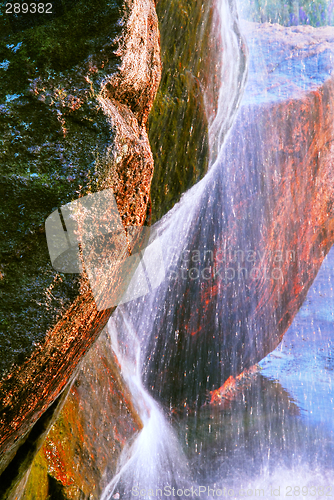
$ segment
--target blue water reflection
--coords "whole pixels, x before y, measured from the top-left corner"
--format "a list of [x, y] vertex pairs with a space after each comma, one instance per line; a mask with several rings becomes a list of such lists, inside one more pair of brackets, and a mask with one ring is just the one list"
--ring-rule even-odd
[[266, 357], [260, 364], [263, 369], [261, 373], [266, 377], [277, 380], [293, 396], [301, 410], [301, 416], [311, 423], [322, 424], [333, 432], [334, 428], [334, 287], [334, 249], [332, 249], [324, 261], [315, 281], [308, 294], [307, 298], [281, 343], [276, 350]]

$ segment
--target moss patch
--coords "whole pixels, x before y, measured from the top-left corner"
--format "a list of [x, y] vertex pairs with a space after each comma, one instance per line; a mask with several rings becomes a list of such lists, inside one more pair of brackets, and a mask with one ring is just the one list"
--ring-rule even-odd
[[180, 199], [181, 194], [197, 182], [207, 172], [208, 162], [208, 126], [205, 111], [201, 81], [208, 49], [211, 20], [209, 9], [210, 4], [198, 0], [194, 2], [170, 0], [160, 0], [157, 4], [157, 12], [160, 24], [161, 42], [161, 53], [163, 69], [161, 84], [149, 119], [149, 136], [155, 163], [155, 171], [151, 188], [153, 221], [158, 220]]
[[0, 375], [9, 370], [13, 363], [20, 364], [33, 352], [36, 344], [43, 341], [46, 332], [61, 316], [78, 293], [78, 275], [59, 274], [51, 266], [46, 242], [44, 226], [45, 220], [56, 208], [98, 188], [100, 179], [97, 167], [102, 152], [113, 141], [114, 133], [96, 99], [94, 84], [86, 81], [77, 64], [87, 65], [86, 57], [90, 54], [101, 53], [106, 44], [110, 47], [121, 28], [121, 1], [107, 2], [62, 1], [54, 4], [58, 9], [49, 21], [38, 14], [23, 19], [24, 14], [11, 17], [5, 14], [5, 2], [0, 2], [0, 127], [0, 347], [3, 354], [0, 361]]
[[47, 14], [6, 14], [6, 2], [0, 2], [0, 31], [1, 35], [0, 46], [0, 62], [8, 60], [8, 65], [0, 69], [0, 86], [2, 95], [10, 94], [15, 84], [16, 92], [23, 92], [28, 78], [32, 79], [41, 74], [69, 70], [82, 61], [90, 54], [98, 52], [106, 44], [111, 44], [113, 40], [120, 32], [121, 26], [117, 22], [125, 12], [121, 12], [122, 1], [118, 0], [110, 1], [103, 0], [93, 1], [81, 1], [72, 2], [58, 2], [58, 11], [49, 22]]

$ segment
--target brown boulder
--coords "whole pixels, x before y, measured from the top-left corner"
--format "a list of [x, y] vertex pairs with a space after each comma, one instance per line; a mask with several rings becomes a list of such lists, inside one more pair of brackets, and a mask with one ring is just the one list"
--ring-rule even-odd
[[100, 338], [87, 355], [57, 420], [51, 429], [29, 471], [29, 475], [21, 485], [24, 490], [21, 500], [29, 500], [35, 498], [37, 484], [39, 489], [39, 498], [48, 498], [57, 492], [61, 492], [64, 498], [75, 500], [85, 498], [98, 500], [104, 488], [115, 474], [117, 462], [121, 451], [132, 436], [139, 431], [142, 425], [132, 404], [130, 395], [118, 371], [117, 362], [112, 353], [109, 339], [106, 333], [102, 333]]
[[[86, 276], [65, 275], [52, 269], [47, 249], [44, 227], [45, 218], [56, 208], [77, 198], [107, 188], [112, 188], [124, 226], [145, 224], [153, 167], [153, 160], [146, 130], [146, 121], [160, 80], [159, 37], [157, 19], [153, 1], [124, 1], [110, 3], [76, 2], [63, 13], [30, 29], [5, 21], [5, 39], [0, 48], [8, 54], [8, 68], [1, 72], [2, 88], [1, 124], [4, 139], [1, 163], [0, 193], [5, 212], [2, 237], [0, 282], [2, 302], [2, 351], [0, 391], [0, 471], [4, 471], [34, 424], [73, 378], [76, 368], [107, 322], [112, 310], [98, 311]], [[19, 146], [12, 138], [13, 126], [21, 138]]]

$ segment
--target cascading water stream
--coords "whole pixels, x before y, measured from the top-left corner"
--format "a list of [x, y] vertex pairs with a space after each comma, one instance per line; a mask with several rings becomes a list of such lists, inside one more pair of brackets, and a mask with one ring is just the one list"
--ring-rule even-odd
[[222, 148], [225, 138], [233, 123], [240, 105], [247, 76], [247, 50], [240, 31], [238, 20], [237, 8], [235, 2], [219, 1], [217, 7], [221, 24], [220, 35], [223, 49], [221, 56], [221, 75], [220, 79], [221, 83], [219, 91], [217, 110], [215, 116], [211, 116], [208, 110], [209, 130], [210, 160], [211, 167], [214, 164]]
[[[329, 477], [333, 464], [330, 446], [317, 449], [324, 442], [322, 430], [309, 429], [298, 417], [299, 408], [284, 389], [259, 375], [256, 383], [226, 407], [216, 411], [208, 404], [214, 393], [231, 376], [236, 376], [260, 361], [277, 346], [303, 301], [329, 247], [319, 251], [309, 217], [313, 202], [313, 171], [298, 177], [289, 163], [281, 160], [277, 152], [287, 132], [283, 119], [275, 124], [268, 108], [252, 105], [249, 93], [238, 112], [246, 81], [247, 63], [245, 44], [241, 36], [234, 2], [220, 0], [218, 7], [221, 21], [222, 63], [221, 84], [216, 115], [208, 117], [211, 166], [206, 176], [183, 196], [178, 204], [152, 228], [151, 242], [158, 241], [163, 251], [164, 281], [148, 294], [118, 307], [108, 323], [112, 344], [144, 427], [133, 443], [123, 451], [117, 474], [105, 490], [101, 500], [123, 497], [160, 498], [155, 491], [181, 491], [178, 497], [185, 498], [201, 484], [211, 484], [211, 493], [202, 489], [201, 498], [224, 496], [241, 497], [224, 490], [225, 480], [233, 492], [247, 485], [253, 493], [264, 483], [273, 497], [279, 480], [283, 491], [296, 480], [309, 487], [313, 478], [320, 484], [324, 477]], [[168, 411], [179, 413], [179, 438], [165, 416]], [[253, 67], [264, 74], [267, 70], [263, 58], [255, 59], [253, 54]], [[309, 149], [299, 155], [308, 158]], [[162, 269], [151, 269], [151, 274], [159, 273]]]
[[[217, 111], [215, 117], [209, 117], [210, 126], [209, 133], [212, 156], [218, 158], [211, 166], [206, 176], [183, 196], [180, 202], [152, 228], [152, 239], [157, 238], [163, 251], [166, 278], [159, 288], [126, 306], [128, 317], [134, 321], [142, 352], [144, 367], [146, 364], [145, 385], [151, 385], [150, 374], [155, 378], [155, 371], [176, 373], [170, 363], [179, 363], [177, 352], [178, 346], [174, 335], [179, 329], [177, 322], [191, 322], [186, 328], [194, 333], [199, 324], [208, 321], [198, 310], [195, 318], [182, 318], [178, 311], [183, 302], [187, 315], [194, 304], [202, 302], [203, 280], [193, 280], [190, 276], [184, 277], [187, 263], [183, 257], [195, 247], [202, 257], [207, 249], [209, 254], [201, 263], [200, 273], [210, 265], [213, 274], [212, 262], [207, 262], [214, 254], [214, 246], [226, 245], [226, 241], [221, 241], [221, 235], [228, 234], [228, 206], [231, 202], [226, 193], [230, 182], [226, 177], [226, 170], [219, 158], [222, 151], [223, 140], [235, 119], [245, 84], [247, 72], [247, 62], [246, 49], [238, 27], [237, 13], [234, 3], [223, 0], [217, 6], [221, 21], [221, 32], [214, 35], [222, 37], [222, 72]], [[216, 365], [222, 366], [222, 359], [217, 360], [216, 352], [223, 351], [217, 343], [218, 339], [213, 339], [212, 346], [202, 343], [185, 350], [188, 361], [184, 371], [193, 379], [194, 394], [189, 397], [195, 401], [199, 386], [206, 379], [209, 388], [220, 383], [222, 375]], [[213, 275], [209, 280], [204, 281], [206, 288], [218, 287], [217, 297], [221, 294], [219, 307], [224, 307], [224, 284], [218, 282]], [[211, 376], [207, 369], [211, 361], [213, 366], [209, 370], [217, 380], [207, 380]], [[192, 355], [200, 365], [194, 371]], [[207, 314], [215, 319], [216, 313], [208, 310]], [[162, 385], [167, 386], [170, 382], [159, 379]], [[156, 334], [156, 328], [163, 332], [162, 336]], [[152, 367], [151, 362], [157, 362], [160, 366]], [[173, 383], [168, 390], [173, 390]], [[185, 384], [189, 385], [188, 378]]]
[[[123, 306], [119, 306], [119, 314], [109, 322], [109, 332], [113, 349], [121, 366], [123, 376], [130, 390], [136, 408], [143, 424], [143, 428], [135, 440], [124, 449], [120, 459], [117, 473], [102, 495], [101, 500], [117, 497], [121, 493], [121, 498], [130, 498], [131, 494], [138, 495], [145, 490], [147, 494], [140, 496], [151, 499], [150, 490], [154, 491], [153, 498], [157, 490], [166, 491], [164, 487], [177, 488], [182, 484], [182, 488], [186, 484], [188, 475], [186, 461], [176, 435], [167, 421], [157, 403], [149, 394], [142, 384], [141, 367], [141, 352], [140, 345], [132, 324], [122, 311]], [[126, 337], [122, 336], [126, 331]]]
[[[103, 493], [101, 500], [119, 498], [119, 492], [128, 499], [132, 491], [136, 493], [147, 492], [140, 497], [150, 499], [156, 496], [155, 492], [160, 490], [166, 493], [194, 487], [191, 482], [186, 460], [177, 437], [164, 416], [163, 411], [145, 388], [142, 381], [142, 359], [145, 359], [150, 348], [149, 344], [141, 333], [147, 324], [154, 324], [156, 312], [156, 304], [168, 303], [171, 291], [168, 276], [157, 292], [153, 291], [134, 305], [136, 312], [135, 317], [127, 304], [119, 306], [109, 322], [108, 327], [113, 349], [120, 364], [122, 374], [130, 390], [135, 405], [143, 423], [143, 429], [133, 442], [123, 452], [119, 463], [118, 472]], [[245, 49], [238, 26], [237, 14], [235, 4], [226, 0], [221, 0], [217, 7], [220, 16], [222, 45], [224, 49], [222, 56], [222, 84], [220, 91], [216, 116], [208, 117], [210, 122], [209, 139], [211, 147], [211, 163], [218, 158], [225, 137], [235, 118], [245, 84], [247, 68]], [[217, 160], [204, 179], [183, 196], [179, 204], [172, 210], [152, 229], [158, 236], [160, 245], [164, 250], [168, 248], [164, 261], [164, 269], [171, 269], [186, 247], [189, 240], [202, 205], [214, 180]], [[177, 245], [170, 249], [170, 241], [174, 241], [177, 234]], [[145, 318], [145, 325], [141, 318], [145, 311], [149, 312]], [[137, 319], [143, 326], [138, 330]]]

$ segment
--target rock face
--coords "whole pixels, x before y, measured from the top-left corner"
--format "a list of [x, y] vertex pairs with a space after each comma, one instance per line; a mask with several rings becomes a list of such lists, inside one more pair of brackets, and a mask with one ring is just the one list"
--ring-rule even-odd
[[0, 254], [1, 333], [0, 390], [0, 471], [4, 470], [31, 427], [70, 381], [80, 360], [93, 343], [108, 320], [111, 310], [98, 311], [86, 275], [68, 275], [57, 272], [51, 266], [46, 243], [44, 223], [48, 215], [63, 204], [106, 188], [113, 190], [124, 226], [143, 225], [146, 219], [153, 168], [153, 159], [146, 131], [146, 122], [160, 79], [159, 35], [154, 3], [150, 0], [120, 0], [111, 2], [55, 2], [53, 16], [15, 15], [1, 16], [1, 64], [0, 121], [2, 144], [0, 155], [0, 209], [2, 216]]
[[[201, 178], [207, 170], [209, 158], [208, 127], [210, 114], [214, 114], [218, 98], [221, 47], [218, 39], [210, 35], [219, 29], [219, 18], [215, 9], [216, 2], [212, 0], [205, 2], [199, 0], [189, 3], [172, 0], [158, 0], [157, 5], [157, 12], [160, 23], [161, 41], [161, 53], [163, 68], [161, 83], [149, 120], [149, 136], [154, 158], [155, 168], [152, 184], [152, 220], [157, 221], [179, 200], [181, 195]], [[207, 95], [204, 94], [203, 89], [207, 89]]]
[[[334, 183], [332, 173], [334, 124], [334, 79], [331, 75], [334, 52], [334, 28], [286, 27], [252, 24], [245, 28], [251, 56], [249, 80], [241, 110], [227, 140], [216, 167], [195, 191], [196, 195], [186, 197], [165, 225], [167, 233], [172, 228], [175, 241], [185, 232], [188, 238], [177, 264], [172, 267], [171, 280], [165, 292], [164, 307], [159, 308], [161, 296], [151, 306], [156, 311], [147, 349], [146, 384], [168, 406], [202, 405], [208, 399], [209, 391], [217, 389], [231, 376], [236, 376], [259, 361], [277, 346], [304, 300], [324, 258], [334, 241], [333, 220]], [[186, 219], [192, 210], [195, 215]]]
[[[34, 499], [38, 488], [40, 499], [59, 496], [70, 499], [85, 498], [99, 498], [102, 489], [114, 474], [119, 452], [132, 434], [141, 427], [119, 375], [106, 338], [103, 333], [86, 358], [62, 410], [31, 467], [24, 477], [18, 476], [11, 486], [12, 495], [21, 494], [24, 500]], [[152, 193], [153, 215], [155, 219], [169, 208], [189, 185], [195, 182], [205, 172], [208, 160], [208, 143], [207, 132], [208, 124], [201, 87], [205, 82], [211, 97], [210, 108], [216, 107], [217, 79], [207, 83], [215, 73], [214, 67], [209, 70], [207, 52], [211, 54], [210, 64], [217, 66], [220, 53], [208, 35], [214, 27], [213, 3], [200, 1], [190, 7], [184, 3], [181, 10], [179, 2], [170, 3], [160, 0], [158, 4], [163, 50], [163, 77], [164, 87], [155, 101], [150, 122], [150, 139], [157, 167], [157, 175]], [[129, 90], [124, 98], [128, 73], [140, 80], [145, 72], [142, 58], [138, 58], [135, 67], [131, 68], [131, 61], [125, 58], [124, 81], [121, 86], [115, 78], [105, 87], [106, 92], [98, 98], [104, 110], [116, 107], [126, 113], [127, 109], [115, 100], [108, 101], [109, 93], [130, 105], [133, 97], [134, 109], [140, 102]], [[146, 118], [148, 109], [138, 107], [138, 120]], [[185, 53], [183, 47], [193, 42], [198, 50]], [[185, 155], [183, 142], [187, 138], [190, 155]], [[175, 35], [181, 29], [183, 41], [177, 44]], [[165, 151], [162, 156], [158, 154], [161, 142]], [[127, 127], [127, 137], [136, 137]], [[120, 116], [119, 130], [125, 127]], [[126, 181], [131, 182], [139, 168]], [[111, 182], [117, 173], [110, 171]], [[169, 185], [167, 190], [164, 183], [161, 189], [161, 181]], [[180, 135], [175, 139], [176, 127]], [[198, 31], [203, 32], [203, 36], [198, 38]], [[130, 125], [133, 119], [128, 111]], [[170, 51], [172, 45], [176, 51]], [[120, 134], [120, 152], [122, 147]]]
[[141, 423], [131, 402], [131, 398], [118, 372], [117, 364], [112, 354], [108, 336], [103, 333], [86, 358], [60, 414], [32, 465], [29, 477], [26, 481], [22, 500], [34, 500], [38, 488], [40, 499], [53, 498], [61, 493], [63, 498], [74, 500], [84, 498], [98, 500], [104, 488], [115, 474], [117, 461], [121, 450], [132, 435], [141, 428]]
[[[222, 155], [222, 162], [230, 164], [230, 179], [237, 176], [240, 190], [234, 192], [235, 221], [227, 238], [229, 248], [244, 251], [244, 261], [241, 252], [231, 258], [239, 283], [239, 289], [244, 286], [242, 306], [245, 316], [240, 329], [245, 331], [246, 341], [240, 352], [240, 359], [232, 364], [232, 372], [239, 372], [260, 360], [277, 346], [303, 302], [324, 258], [334, 242], [334, 214], [332, 208], [334, 197], [334, 182], [332, 171], [334, 152], [332, 145], [334, 133], [334, 79], [331, 75], [334, 61], [334, 29], [305, 27], [285, 28], [274, 25], [255, 25], [243, 28], [250, 47], [250, 76], [242, 109]], [[257, 249], [259, 255], [251, 263], [246, 254], [247, 249]], [[235, 303], [232, 314], [242, 319]], [[247, 351], [247, 339], [252, 338], [253, 346]], [[240, 271], [243, 279], [239, 278], [239, 267], [248, 269]], [[233, 300], [232, 289], [228, 295]], [[264, 61], [259, 69], [259, 60]], [[228, 259], [224, 265], [229, 266]]]

